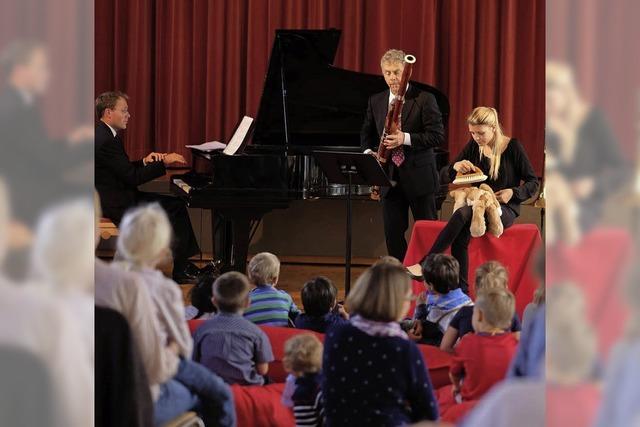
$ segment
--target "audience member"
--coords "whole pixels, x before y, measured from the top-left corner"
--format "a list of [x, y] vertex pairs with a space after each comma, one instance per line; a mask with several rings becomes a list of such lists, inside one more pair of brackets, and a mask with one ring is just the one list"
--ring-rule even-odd
[[437, 420], [438, 411], [426, 365], [416, 345], [400, 327], [399, 322], [409, 310], [412, 292], [410, 280], [403, 267], [386, 263], [380, 263], [369, 268], [360, 276], [347, 299], [347, 307], [354, 315], [348, 324], [335, 326], [326, 334], [323, 361], [324, 378], [322, 388], [327, 426], [342, 425], [401, 425], [424, 420]]
[[284, 349], [285, 353], [283, 361], [285, 369], [296, 378], [291, 396], [292, 405], [297, 426], [323, 426], [323, 409], [320, 376], [322, 365], [323, 344], [313, 334], [300, 334], [286, 341]]
[[304, 309], [304, 313], [298, 315], [295, 321], [296, 328], [312, 330], [319, 333], [325, 333], [327, 329], [336, 324], [342, 324], [347, 323], [349, 316], [342, 305], [337, 303], [337, 288], [325, 277], [320, 276], [312, 279], [305, 284], [301, 292], [301, 297]]
[[430, 254], [424, 260], [421, 267], [425, 285], [428, 293], [421, 293], [415, 310], [412, 337], [423, 343], [439, 346], [445, 332], [454, 316], [462, 307], [472, 305], [472, 300], [459, 288], [459, 263], [453, 256], [442, 254]]
[[265, 333], [258, 327], [243, 316], [243, 311], [249, 306], [249, 293], [250, 285], [247, 279], [243, 274], [236, 272], [229, 272], [220, 276], [213, 284], [213, 303], [218, 307], [218, 313], [199, 327], [195, 334], [195, 348], [193, 358], [221, 377], [229, 384], [256, 385], [261, 385], [265, 383], [265, 377], [268, 371], [268, 363], [274, 359], [270, 343]]
[[259, 325], [280, 326], [287, 326], [292, 325], [299, 312], [290, 295], [283, 290], [276, 289], [280, 271], [280, 262], [275, 255], [267, 252], [256, 254], [250, 261], [248, 267], [248, 273], [249, 279], [255, 287], [250, 293], [250, 305], [245, 311], [244, 316], [254, 323]]
[[176, 375], [160, 387], [160, 395], [155, 404], [155, 422], [161, 424], [188, 410], [199, 407], [206, 424], [235, 425], [235, 416], [231, 392], [228, 386], [216, 375], [201, 365], [191, 360], [193, 342], [185, 318], [181, 292], [176, 284], [155, 268], [170, 255], [171, 225], [164, 210], [156, 203], [133, 208], [125, 213], [121, 223], [117, 246], [123, 260], [117, 264], [126, 271], [135, 272], [142, 278], [151, 297], [165, 341], [170, 348], [180, 359]]
[[186, 320], [201, 319], [209, 319], [218, 311], [212, 301], [212, 290], [214, 281], [219, 277], [219, 274], [210, 273], [202, 275], [194, 287], [192, 287], [189, 293], [189, 297], [191, 304], [185, 308], [185, 316]]
[[453, 386], [453, 393], [460, 396], [459, 401], [477, 400], [495, 384], [505, 377], [518, 343], [512, 333], [506, 331], [511, 323], [515, 309], [515, 299], [512, 293], [505, 289], [490, 288], [483, 291], [479, 294], [473, 312], [473, 326], [475, 333], [464, 336], [454, 351], [454, 358], [450, 373]]
[[[508, 273], [502, 264], [496, 261], [490, 261], [481, 265], [476, 269], [475, 276], [475, 289], [476, 295], [486, 289], [497, 288], [508, 289]], [[456, 314], [451, 321], [449, 326], [445, 332], [444, 336], [440, 345], [441, 350], [451, 352], [458, 340], [468, 333], [473, 333], [472, 319], [474, 306], [463, 306]], [[510, 330], [518, 340], [521, 328], [520, 319], [515, 311], [510, 328]]]

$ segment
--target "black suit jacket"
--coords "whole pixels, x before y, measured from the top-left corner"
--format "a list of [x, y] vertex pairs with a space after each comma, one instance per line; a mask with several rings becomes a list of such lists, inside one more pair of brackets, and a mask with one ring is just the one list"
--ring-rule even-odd
[[137, 203], [139, 194], [137, 187], [165, 174], [166, 170], [163, 162], [159, 161], [153, 162], [144, 166], [142, 160], [131, 162], [125, 151], [124, 146], [119, 136], [114, 137], [109, 127], [100, 120], [95, 129], [95, 186], [100, 196], [103, 211], [106, 216], [115, 221], [119, 222], [125, 210]]
[[[404, 145], [405, 161], [399, 168], [393, 167], [393, 179], [397, 180], [407, 197], [412, 198], [435, 192], [439, 185], [439, 181], [433, 148], [441, 145], [444, 140], [444, 129], [441, 112], [433, 95], [410, 85], [405, 97], [405, 102], [402, 112], [402, 131], [410, 134], [411, 140], [411, 146]], [[363, 151], [368, 148], [377, 151], [385, 120], [388, 110], [389, 90], [370, 96], [366, 116], [361, 131], [361, 147]]]
[[11, 190], [11, 204], [12, 210], [17, 219], [29, 223], [34, 223], [45, 208], [65, 198], [85, 194], [89, 181], [76, 183], [68, 178], [76, 169], [91, 164], [93, 146], [88, 143], [71, 147], [64, 141], [51, 139], [46, 130], [37, 102], [27, 104], [15, 88], [7, 84], [0, 94], [0, 140], [3, 151], [0, 157], [0, 175]]

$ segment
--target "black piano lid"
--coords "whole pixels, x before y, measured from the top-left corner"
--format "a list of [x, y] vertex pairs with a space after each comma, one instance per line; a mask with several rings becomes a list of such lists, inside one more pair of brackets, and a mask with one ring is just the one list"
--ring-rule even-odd
[[[288, 116], [289, 142], [291, 148], [306, 151], [312, 149], [357, 149], [360, 145], [360, 131], [366, 111], [368, 98], [373, 94], [386, 90], [387, 86], [382, 76], [340, 69], [333, 66], [341, 31], [336, 29], [322, 30], [277, 30], [272, 49], [253, 136], [253, 147], [261, 145], [286, 147], [283, 107], [281, 65], [284, 70], [284, 82], [286, 89], [286, 105]], [[434, 94], [441, 110], [445, 124], [448, 118], [449, 106], [446, 96], [433, 87], [412, 81], [415, 86]]]

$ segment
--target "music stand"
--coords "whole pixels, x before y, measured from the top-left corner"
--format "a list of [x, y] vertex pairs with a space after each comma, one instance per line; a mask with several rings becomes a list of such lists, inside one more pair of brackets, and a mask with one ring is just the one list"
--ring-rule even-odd
[[311, 152], [331, 184], [344, 184], [348, 185], [347, 198], [347, 230], [345, 258], [345, 297], [350, 292], [351, 252], [352, 230], [352, 210], [351, 206], [352, 196], [352, 185], [391, 186], [389, 179], [378, 162], [373, 156], [369, 154], [346, 152], [318, 151]]

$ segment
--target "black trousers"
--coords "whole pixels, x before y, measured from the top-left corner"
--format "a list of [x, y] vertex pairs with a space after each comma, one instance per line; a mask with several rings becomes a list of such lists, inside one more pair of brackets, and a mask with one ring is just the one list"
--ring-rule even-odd
[[[471, 239], [470, 226], [473, 212], [471, 206], [465, 206], [456, 210], [436, 239], [428, 254], [437, 253], [443, 253], [450, 245], [452, 256], [459, 262], [460, 268], [460, 281], [461, 287], [466, 293], [468, 288], [467, 278], [468, 276], [468, 247]], [[501, 218], [503, 226], [505, 230], [512, 225], [517, 215], [512, 209], [505, 205], [501, 205], [502, 213]]]
[[[174, 261], [174, 271], [183, 271], [190, 257], [200, 253], [200, 249], [192, 227], [187, 208], [184, 202], [180, 198], [160, 194], [144, 192], [138, 193], [138, 205], [157, 202], [165, 211], [172, 226], [173, 234], [172, 250]], [[104, 214], [117, 224], [119, 224], [124, 214], [122, 210], [115, 210], [104, 208]]]
[[402, 189], [401, 185], [399, 182], [398, 185], [389, 189], [382, 199], [383, 207], [383, 216], [385, 237], [388, 254], [398, 259], [403, 262], [407, 249], [407, 242], [405, 238], [405, 233], [408, 228], [409, 221], [408, 212], [410, 208], [415, 220], [436, 220], [437, 214], [435, 199], [435, 193], [431, 193], [415, 198], [408, 198]]

